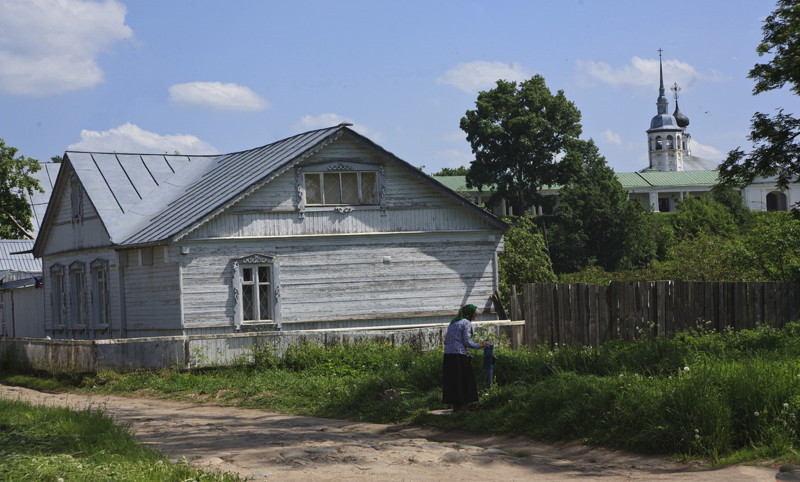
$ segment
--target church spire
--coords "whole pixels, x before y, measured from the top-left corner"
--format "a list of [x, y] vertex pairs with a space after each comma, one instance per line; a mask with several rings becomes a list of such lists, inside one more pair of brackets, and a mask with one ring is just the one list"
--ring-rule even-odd
[[660, 81], [659, 96], [657, 100], [657, 110], [658, 114], [667, 114], [668, 102], [665, 95], [665, 91], [663, 78], [662, 55], [662, 49], [660, 48], [658, 49], [659, 55], [659, 63]]

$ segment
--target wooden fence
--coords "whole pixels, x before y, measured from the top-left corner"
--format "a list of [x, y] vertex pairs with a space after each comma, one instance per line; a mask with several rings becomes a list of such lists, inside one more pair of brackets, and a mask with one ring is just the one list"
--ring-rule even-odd
[[720, 331], [729, 328], [739, 330], [764, 325], [781, 328], [788, 322], [800, 320], [800, 289], [792, 282], [703, 282], [652, 281], [648, 282], [613, 282], [608, 286], [582, 284], [548, 284], [540, 283], [523, 285], [521, 294], [516, 288], [512, 290], [511, 320], [525, 320], [524, 344], [533, 346], [544, 343], [566, 345], [596, 346], [612, 339], [632, 340], [650, 336], [671, 336], [682, 330], [696, 327], [700, 324], [707, 328]]

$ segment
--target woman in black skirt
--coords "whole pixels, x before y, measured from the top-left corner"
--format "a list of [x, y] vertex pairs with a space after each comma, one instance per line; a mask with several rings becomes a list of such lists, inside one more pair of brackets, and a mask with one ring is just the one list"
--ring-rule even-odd
[[462, 307], [455, 318], [450, 322], [445, 338], [443, 369], [443, 403], [452, 404], [454, 412], [468, 409], [468, 404], [478, 399], [477, 387], [470, 357], [467, 353], [468, 348], [476, 349], [488, 346], [488, 342], [476, 343], [472, 341], [472, 330], [471, 321], [475, 318], [477, 310], [476, 305], [469, 304]]

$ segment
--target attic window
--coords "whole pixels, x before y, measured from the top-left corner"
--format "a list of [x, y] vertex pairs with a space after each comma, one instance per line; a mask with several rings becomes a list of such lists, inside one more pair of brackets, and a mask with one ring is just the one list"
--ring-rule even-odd
[[311, 205], [373, 205], [378, 204], [377, 187], [377, 171], [349, 171], [347, 172], [317, 172], [304, 174], [304, 183], [306, 198], [306, 204]]
[[70, 190], [71, 212], [73, 222], [81, 222], [83, 217], [83, 205], [80, 184], [75, 176], [70, 179]]

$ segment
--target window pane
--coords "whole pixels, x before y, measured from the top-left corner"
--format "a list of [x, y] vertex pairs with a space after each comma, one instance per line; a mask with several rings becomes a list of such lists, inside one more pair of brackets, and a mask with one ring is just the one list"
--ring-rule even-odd
[[359, 204], [358, 189], [358, 174], [354, 172], [352, 173], [341, 173], [342, 195], [342, 200], [344, 204]]
[[269, 267], [265, 266], [259, 266], [258, 269], [258, 283], [261, 284], [268, 284], [270, 281]]
[[304, 178], [305, 180], [306, 202], [308, 204], [322, 204], [322, 199], [320, 181], [320, 175], [315, 173], [316, 174], [305, 174]]
[[377, 204], [377, 200], [376, 173], [372, 172], [361, 172], [361, 194], [362, 204]]
[[342, 204], [339, 182], [339, 173], [324, 173], [324, 204]]
[[264, 320], [271, 319], [269, 306], [270, 306], [270, 284], [264, 284], [259, 286], [259, 319]]
[[243, 285], [242, 288], [243, 317], [244, 320], [253, 320], [254, 318], [253, 309], [254, 311], [253, 301], [254, 293], [254, 289], [253, 285]]
[[251, 268], [243, 268], [242, 271], [242, 278], [244, 282], [252, 282], [253, 280], [253, 269]]

